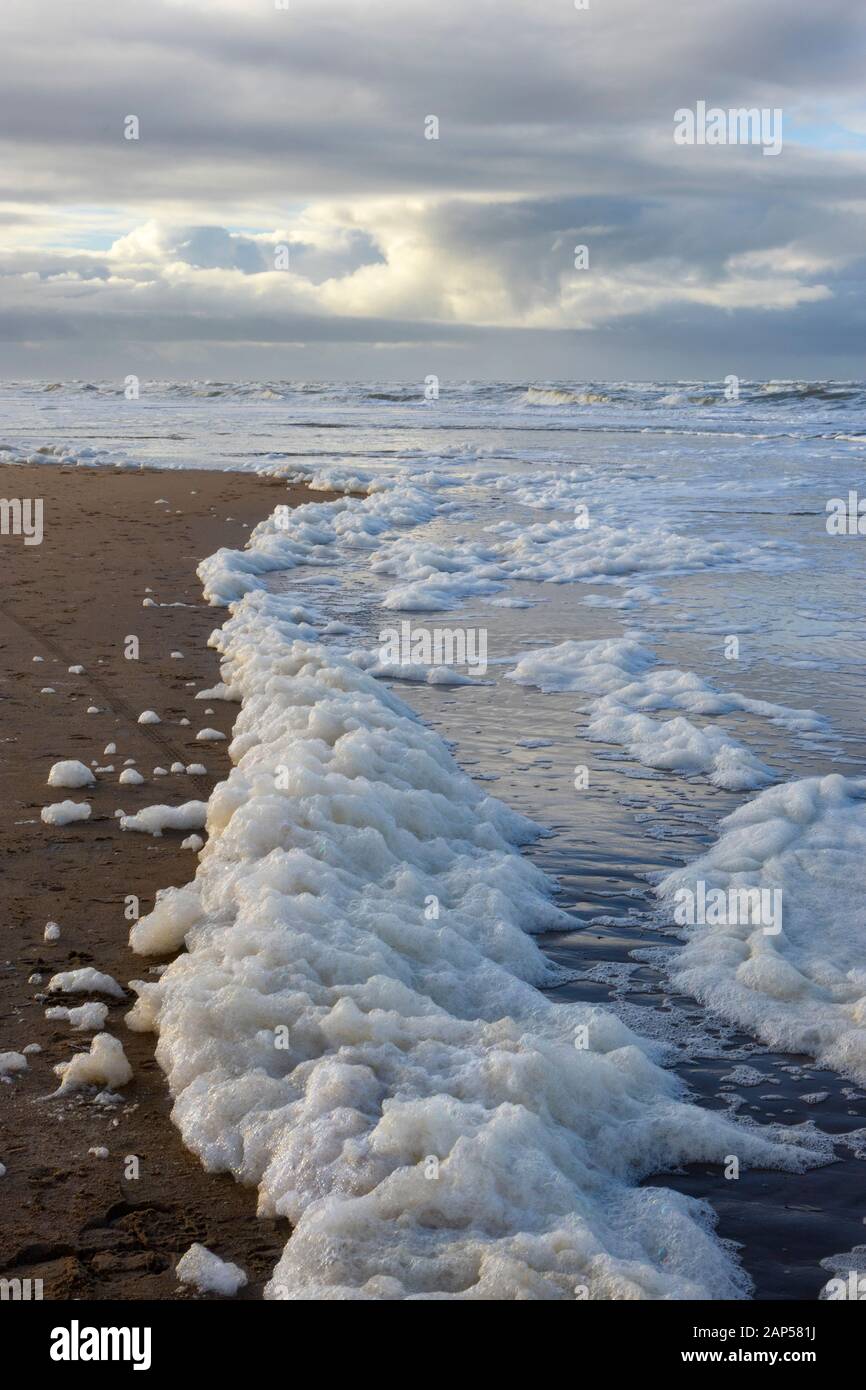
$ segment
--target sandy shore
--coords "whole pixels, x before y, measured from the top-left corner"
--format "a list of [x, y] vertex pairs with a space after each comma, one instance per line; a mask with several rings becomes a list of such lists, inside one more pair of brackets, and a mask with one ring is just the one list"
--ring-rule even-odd
[[[195, 872], [196, 854], [181, 848], [181, 832], [158, 838], [121, 830], [114, 811], [205, 797], [230, 767], [225, 743], [197, 743], [195, 733], [206, 725], [230, 734], [236, 706], [195, 700], [195, 692], [218, 681], [217, 657], [205, 644], [223, 613], [203, 604], [196, 563], [223, 545], [242, 546], [250, 528], [278, 503], [326, 499], [323, 494], [248, 475], [193, 472], [123, 472], [28, 466], [2, 469], [3, 497], [44, 498], [43, 544], [26, 546], [21, 536], [0, 536], [4, 580], [0, 602], [0, 746], [5, 793], [0, 806], [0, 849], [4, 889], [0, 935], [0, 1052], [39, 1044], [26, 1072], [0, 1086], [0, 1160], [6, 1167], [0, 1203], [0, 1276], [43, 1279], [46, 1299], [169, 1299], [177, 1295], [176, 1259], [196, 1240], [246, 1269], [251, 1283], [239, 1296], [258, 1297], [286, 1239], [286, 1223], [255, 1220], [255, 1195], [226, 1175], [206, 1175], [169, 1120], [170, 1103], [149, 1035], [132, 1034], [122, 1023], [129, 1003], [111, 1002], [106, 1027], [120, 1039], [135, 1073], [120, 1106], [104, 1106], [84, 1097], [43, 1100], [58, 1084], [51, 1067], [90, 1045], [91, 1035], [45, 1019], [46, 1003], [80, 1004], [86, 996], [46, 1000], [42, 990], [53, 973], [92, 965], [122, 983], [147, 974], [149, 964], [129, 951], [123, 899], [134, 893], [146, 913], [159, 887], [187, 882]], [[72, 759], [115, 766], [92, 792], [50, 789], [45, 782], [55, 760]], [[41, 823], [41, 807], [68, 798], [92, 803], [91, 821], [62, 828]], [[153, 777], [153, 767], [205, 763], [208, 775]], [[118, 786], [118, 777], [129, 757], [146, 779], [143, 786]], [[140, 659], [124, 658], [124, 641], [130, 634], [140, 638]], [[47, 944], [42, 935], [49, 919], [60, 923], [61, 939]], [[161, 724], [142, 727], [136, 719], [145, 708], [159, 712]], [[140, 1158], [138, 1180], [124, 1177], [128, 1154]], [[176, 606], [142, 607], [148, 587], [155, 602]], [[107, 1159], [88, 1153], [104, 1146]], [[118, 754], [102, 756], [111, 741]]]

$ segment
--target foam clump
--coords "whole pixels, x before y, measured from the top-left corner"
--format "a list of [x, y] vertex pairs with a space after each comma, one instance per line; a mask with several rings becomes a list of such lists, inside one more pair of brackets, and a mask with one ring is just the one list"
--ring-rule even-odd
[[240, 703], [240, 694], [228, 686], [223, 682], [218, 682], [215, 686], [201, 690], [195, 695], [196, 700], [214, 699], [229, 702]]
[[126, 997], [123, 989], [114, 978], [91, 967], [84, 967], [75, 970], [55, 973], [49, 981], [46, 988], [48, 993], [100, 993], [121, 999]]
[[0, 1076], [6, 1077], [27, 1070], [28, 1065], [26, 1056], [22, 1053], [15, 1051], [0, 1052]]
[[46, 824], [60, 826], [88, 820], [91, 815], [92, 809], [89, 803], [78, 803], [68, 799], [61, 802], [51, 804], [42, 808], [41, 813], [41, 820]]
[[[694, 672], [658, 666], [655, 655], [633, 632], [623, 637], [564, 642], [522, 655], [506, 677], [523, 686], [536, 686], [544, 692], [576, 692], [591, 697], [587, 738], [624, 747], [632, 759], [656, 770], [705, 775], [715, 785], [730, 791], [758, 790], [774, 781], [777, 774], [751, 751], [718, 726], [693, 724], [685, 715], [714, 716], [743, 712], [755, 715], [799, 735], [826, 735], [826, 722], [814, 712], [752, 699], [737, 692], [720, 692]], [[663, 710], [684, 711], [671, 719], [653, 720], [648, 713]]]
[[611, 697], [598, 702], [592, 713], [586, 734], [590, 740], [623, 745], [632, 759], [650, 768], [684, 774], [704, 774], [715, 785], [731, 791], [753, 790], [773, 782], [775, 774], [749, 750], [718, 727], [709, 725], [701, 728], [681, 716], [663, 721], [656, 721], [643, 714], [632, 712]]
[[66, 760], [53, 763], [48, 776], [47, 783], [51, 787], [72, 788], [79, 788], [93, 785], [96, 779], [91, 769], [78, 760]]
[[93, 1037], [89, 1052], [75, 1054], [71, 1060], [57, 1064], [53, 1070], [62, 1079], [56, 1095], [62, 1095], [93, 1085], [107, 1086], [113, 1089], [125, 1085], [131, 1080], [133, 1073], [119, 1040], [106, 1032], [100, 1032]]
[[673, 988], [692, 995], [779, 1051], [808, 1054], [821, 1064], [866, 1084], [866, 968], [863, 963], [863, 899], [866, 894], [866, 780], [833, 775], [795, 780], [764, 791], [721, 821], [721, 836], [709, 850], [688, 865], [667, 875], [656, 889], [666, 909], [675, 913], [684, 891], [697, 897], [699, 883], [728, 895], [759, 891], [779, 895], [780, 922], [744, 920], [745, 912], [727, 911], [725, 921], [684, 927], [686, 946], [673, 962]]
[[69, 1008], [62, 1006], [56, 1006], [46, 1009], [45, 1018], [52, 1021], [67, 1021], [75, 1031], [102, 1031], [108, 1012], [108, 1006], [104, 1004], [95, 1002], [89, 1002], [80, 1006]]
[[130, 931], [130, 945], [135, 952], [142, 955], [158, 955], [171, 953], [182, 945], [187, 932], [202, 916], [202, 908], [198, 894], [191, 888], [169, 888], [157, 892], [154, 908], [151, 912], [138, 918]]
[[159, 804], [147, 807], [133, 815], [121, 815], [120, 820], [121, 828], [159, 836], [167, 829], [182, 830], [197, 830], [205, 827], [208, 807], [207, 802], [197, 801], [189, 801], [177, 807]]
[[176, 1264], [176, 1273], [181, 1283], [192, 1286], [200, 1292], [233, 1296], [248, 1282], [247, 1275], [237, 1264], [225, 1261], [201, 1244], [195, 1242]]

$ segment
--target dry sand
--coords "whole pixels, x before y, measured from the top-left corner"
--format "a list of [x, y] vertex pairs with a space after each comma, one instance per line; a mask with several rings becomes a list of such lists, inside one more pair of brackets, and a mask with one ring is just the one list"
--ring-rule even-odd
[[[196, 562], [222, 545], [243, 546], [250, 527], [281, 502], [324, 500], [327, 495], [248, 475], [202, 472], [121, 472], [47, 466], [3, 468], [3, 496], [44, 498], [44, 543], [25, 547], [22, 537], [0, 535], [0, 716], [2, 903], [0, 914], [0, 1052], [40, 1044], [25, 1074], [0, 1086], [0, 1160], [8, 1170], [0, 1180], [0, 1277], [42, 1278], [45, 1299], [163, 1299], [177, 1296], [176, 1260], [196, 1240], [243, 1267], [251, 1281], [240, 1297], [258, 1297], [289, 1231], [285, 1223], [255, 1219], [255, 1194], [226, 1175], [206, 1174], [172, 1127], [166, 1083], [153, 1055], [154, 1037], [130, 1032], [122, 1021], [129, 1004], [112, 1002], [105, 1027], [120, 1039], [135, 1072], [121, 1106], [105, 1107], [83, 1097], [43, 1100], [58, 1084], [51, 1067], [90, 1045], [91, 1035], [45, 1019], [46, 1003], [80, 1004], [86, 996], [43, 1000], [42, 989], [54, 972], [92, 966], [125, 983], [150, 967], [127, 946], [126, 894], [139, 896], [142, 914], [152, 908], [156, 889], [191, 880], [198, 859], [172, 831], [159, 838], [121, 830], [113, 812], [205, 797], [230, 767], [225, 744], [196, 743], [195, 732], [207, 725], [229, 734], [237, 706], [193, 698], [219, 678], [216, 656], [205, 643], [225, 614], [203, 603]], [[52, 763], [71, 758], [115, 765], [93, 792], [52, 789], [45, 784]], [[92, 820], [62, 828], [41, 823], [41, 807], [68, 798], [92, 803]], [[206, 764], [207, 776], [152, 777], [152, 769], [175, 762]], [[127, 757], [147, 779], [142, 787], [117, 785]], [[140, 638], [140, 660], [124, 659], [124, 639], [132, 633]], [[60, 923], [62, 938], [51, 945], [42, 940], [47, 921]], [[145, 708], [159, 712], [161, 724], [142, 727], [136, 719]], [[128, 1154], [141, 1160], [138, 1180], [123, 1176]], [[144, 608], [147, 587], [159, 603], [188, 606]], [[116, 756], [102, 756], [109, 742], [117, 743]], [[104, 1145], [107, 1159], [88, 1153]]]

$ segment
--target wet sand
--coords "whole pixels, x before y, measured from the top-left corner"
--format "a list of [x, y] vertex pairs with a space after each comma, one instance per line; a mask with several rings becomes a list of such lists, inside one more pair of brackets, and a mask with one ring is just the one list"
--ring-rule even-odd
[[[51, 974], [90, 965], [125, 984], [148, 973], [150, 963], [130, 952], [123, 899], [134, 893], [149, 912], [157, 889], [191, 880], [197, 854], [180, 848], [184, 833], [168, 831], [162, 838], [121, 830], [114, 811], [204, 798], [228, 770], [227, 743], [197, 743], [196, 732], [207, 725], [229, 735], [237, 706], [193, 698], [219, 679], [217, 656], [205, 643], [226, 614], [205, 604], [195, 572], [198, 561], [223, 545], [242, 546], [252, 526], [280, 503], [326, 500], [329, 495], [254, 476], [200, 471], [124, 472], [50, 466], [4, 467], [2, 496], [44, 499], [43, 544], [26, 546], [21, 536], [0, 535], [0, 757], [4, 793], [0, 807], [0, 852], [3, 889], [0, 919], [0, 1052], [39, 1045], [25, 1073], [0, 1085], [0, 1160], [8, 1170], [0, 1182], [0, 1277], [43, 1279], [45, 1299], [160, 1299], [195, 1296], [178, 1285], [173, 1266], [194, 1240], [242, 1266], [251, 1280], [238, 1297], [258, 1298], [289, 1232], [286, 1223], [255, 1219], [255, 1194], [224, 1174], [206, 1174], [172, 1126], [165, 1080], [153, 1056], [155, 1036], [131, 1033], [122, 1021], [134, 996], [110, 1003], [106, 1028], [121, 1040], [135, 1074], [115, 1107], [82, 1095], [46, 1100], [59, 1083], [51, 1067], [88, 1048], [93, 1035], [44, 1018], [48, 1004], [76, 1005], [96, 996], [44, 997]], [[48, 769], [61, 758], [114, 765], [91, 792], [47, 787]], [[42, 806], [69, 798], [92, 803], [91, 820], [62, 828], [41, 823]], [[203, 762], [208, 775], [153, 777], [153, 767]], [[117, 785], [128, 757], [147, 780], [141, 787]], [[134, 634], [141, 644], [138, 661], [124, 658], [125, 639]], [[61, 939], [46, 944], [42, 934], [49, 919], [60, 923]], [[137, 716], [147, 708], [158, 712], [161, 724], [139, 726]], [[129, 1155], [139, 1158], [139, 1178], [126, 1177]], [[184, 606], [142, 607], [148, 586], [159, 604]], [[102, 756], [109, 742], [117, 743], [117, 755]], [[107, 1159], [88, 1152], [107, 1147]]]

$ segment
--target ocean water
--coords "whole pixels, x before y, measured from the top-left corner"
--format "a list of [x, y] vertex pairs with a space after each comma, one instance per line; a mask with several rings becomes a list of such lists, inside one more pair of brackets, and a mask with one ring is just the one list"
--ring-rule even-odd
[[[263, 520], [245, 552], [221, 551], [199, 568], [207, 597], [231, 611], [219, 637], [226, 696], [240, 702], [231, 776], [213, 795], [197, 879], [136, 926], [137, 950], [187, 949], [155, 984], [142, 985], [132, 1024], [156, 1029], [181, 1133], [205, 1163], [259, 1186], [261, 1211], [287, 1214], [296, 1228], [269, 1287], [270, 1297], [450, 1298], [815, 1297], [829, 1275], [821, 1264], [859, 1241], [866, 1074], [866, 969], [863, 958], [866, 809], [862, 715], [863, 535], [830, 533], [827, 503], [865, 492], [866, 388], [856, 383], [741, 383], [737, 400], [707, 383], [447, 384], [429, 401], [422, 385], [143, 383], [137, 400], [104, 383], [6, 385], [0, 391], [5, 459], [254, 470], [348, 490], [347, 497]], [[677, 922], [676, 893], [757, 890], [772, 919]], [[461, 634], [484, 668], [430, 659]]]

